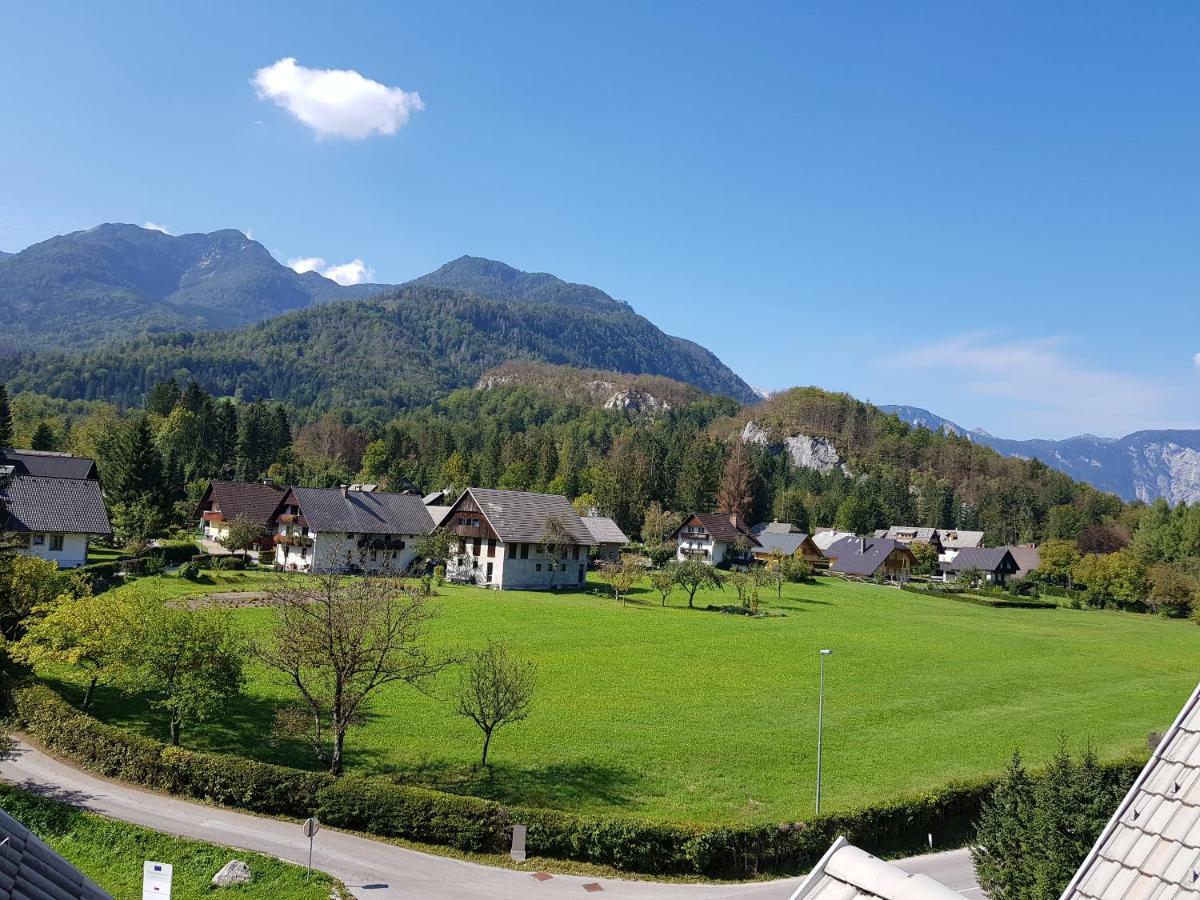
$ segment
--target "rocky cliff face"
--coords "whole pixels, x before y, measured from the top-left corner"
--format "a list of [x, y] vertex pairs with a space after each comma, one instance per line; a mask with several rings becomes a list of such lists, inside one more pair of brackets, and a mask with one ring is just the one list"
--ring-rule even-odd
[[766, 430], [751, 420], [745, 424], [741, 437], [744, 443], [753, 443], [776, 447], [787, 453], [796, 467], [813, 469], [824, 472], [839, 468], [848, 475], [849, 470], [834, 445], [827, 439], [800, 434], [785, 436], [778, 440], [772, 441]]
[[1006, 455], [1024, 458], [1036, 458], [1074, 478], [1119, 495], [1124, 499], [1150, 502], [1162, 496], [1171, 504], [1200, 502], [1200, 430], [1141, 431], [1116, 439], [1082, 435], [1062, 440], [1013, 440], [998, 438], [978, 430], [971, 431], [926, 410], [905, 406], [882, 406], [882, 410], [895, 414], [910, 424], [957, 434], [990, 447]]

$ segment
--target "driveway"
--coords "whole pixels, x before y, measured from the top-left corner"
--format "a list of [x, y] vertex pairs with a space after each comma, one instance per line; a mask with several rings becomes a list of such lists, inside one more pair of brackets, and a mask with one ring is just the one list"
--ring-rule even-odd
[[[802, 879], [722, 885], [675, 884], [559, 875], [497, 868], [419, 852], [329, 829], [322, 829], [315, 839], [313, 865], [347, 884], [355, 897], [376, 900], [554, 900], [599, 894], [623, 900], [652, 900], [693, 897], [718, 900], [786, 900]], [[256, 852], [304, 865], [309, 848], [299, 825], [208, 806], [142, 790], [104, 779], [68, 765], [19, 740], [14, 754], [0, 762], [0, 779], [28, 790], [62, 800], [84, 809], [163, 832]], [[962, 850], [901, 860], [905, 869], [928, 874], [972, 898], [980, 898], [969, 855]]]

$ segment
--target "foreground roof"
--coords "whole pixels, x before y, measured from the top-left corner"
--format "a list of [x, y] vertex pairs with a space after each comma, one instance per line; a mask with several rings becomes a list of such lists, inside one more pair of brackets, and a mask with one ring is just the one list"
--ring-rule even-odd
[[1008, 548], [1004, 547], [996, 548], [967, 548], [960, 550], [948, 563], [943, 563], [941, 567], [946, 570], [959, 572], [973, 569], [983, 572], [995, 572], [1001, 565], [1006, 557], [1012, 560], [1014, 568], [1018, 567], [1016, 562]]
[[883, 900], [963, 900], [962, 895], [923, 874], [910, 873], [849, 844], [844, 837], [839, 837], [800, 886], [791, 896], [790, 900], [856, 900], [860, 898], [879, 898]]
[[1167, 900], [1178, 897], [1196, 897], [1200, 888], [1200, 773], [1200, 687], [1196, 688], [1164, 737], [1061, 897], [1065, 900]]
[[0, 467], [12, 466], [14, 470], [13, 474], [20, 474], [58, 478], [97, 479], [97, 473], [94, 460], [65, 453], [45, 451], [4, 449], [0, 447]]
[[903, 542], [885, 538], [863, 538], [851, 536], [839, 540], [823, 551], [832, 561], [830, 571], [846, 575], [866, 577], [874, 576], [892, 552], [898, 549], [911, 556], [911, 552]]
[[612, 518], [601, 516], [584, 516], [582, 520], [597, 544], [617, 544], [624, 545], [629, 543], [629, 539]]
[[434, 523], [419, 495], [382, 492], [293, 487], [280, 502], [280, 507], [287, 502], [287, 497], [294, 497], [310, 529], [315, 532], [335, 532], [381, 534], [429, 534], [433, 529]]
[[217, 505], [224, 519], [229, 520], [239, 517], [247, 518], [264, 526], [271, 521], [272, 517], [287, 489], [278, 485], [249, 482], [212, 481], [201, 501], [201, 506], [211, 500]]
[[7, 487], [0, 485], [0, 530], [14, 532], [74, 533], [96, 535], [112, 534], [98, 480], [85, 479], [52, 478], [27, 475], [16, 475], [8, 482]]
[[983, 543], [984, 535], [983, 531], [953, 529], [940, 531], [941, 543], [945, 549], [958, 549], [974, 547], [979, 547]]
[[111, 896], [77, 870], [19, 822], [0, 808], [0, 896], [16, 898], [38, 898], [42, 900], [112, 900]]
[[468, 490], [493, 529], [501, 540], [507, 542], [538, 543], [545, 537], [545, 524], [551, 518], [559, 519], [575, 543], [590, 546], [595, 544], [596, 540], [566, 497], [559, 495], [472, 487]]

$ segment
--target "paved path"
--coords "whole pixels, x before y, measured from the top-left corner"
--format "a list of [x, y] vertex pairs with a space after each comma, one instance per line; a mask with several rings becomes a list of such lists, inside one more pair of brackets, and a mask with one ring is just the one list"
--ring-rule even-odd
[[[667, 900], [695, 897], [707, 900], [787, 900], [801, 878], [736, 885], [689, 885], [556, 875], [541, 881], [533, 873], [485, 866], [398, 847], [394, 845], [324, 828], [317, 836], [312, 864], [345, 883], [356, 897], [377, 900], [544, 900], [583, 897], [596, 894], [623, 900]], [[302, 864], [307, 860], [307, 844], [298, 825], [200, 804], [134, 788], [72, 767], [19, 740], [14, 754], [0, 762], [0, 779], [91, 811], [167, 833], [253, 851]], [[901, 863], [907, 870], [925, 872], [973, 898], [980, 898], [969, 857], [964, 850], [912, 858]]]

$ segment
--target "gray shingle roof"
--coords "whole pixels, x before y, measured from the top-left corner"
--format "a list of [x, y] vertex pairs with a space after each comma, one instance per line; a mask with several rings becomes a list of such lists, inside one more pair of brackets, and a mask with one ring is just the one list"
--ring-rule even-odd
[[997, 548], [966, 548], [958, 551], [954, 558], [949, 562], [941, 564], [941, 568], [948, 571], [955, 571], [978, 570], [982, 572], [995, 572], [1001, 566], [1006, 556], [1011, 560], [1013, 569], [1017, 568], [1015, 560], [1006, 547]]
[[841, 574], [865, 577], [873, 577], [894, 549], [901, 548], [908, 552], [907, 548], [902, 542], [885, 538], [870, 538], [848, 537], [837, 541], [825, 550], [825, 555], [834, 560], [830, 566], [830, 570]]
[[1200, 687], [1196, 688], [1145, 766], [1062, 895], [1062, 900], [1131, 900], [1139, 898], [1197, 897], [1197, 861], [1200, 856]]
[[926, 875], [910, 873], [849, 844], [844, 837], [839, 837], [800, 886], [791, 896], [790, 900], [868, 900], [875, 897], [881, 900], [964, 900], [961, 895]]
[[945, 549], [957, 549], [978, 547], [982, 544], [984, 537], [984, 531], [953, 530], [945, 529], [940, 531], [941, 541]]
[[586, 516], [581, 519], [590, 532], [596, 544], [615, 544], [624, 545], [629, 543], [629, 539], [612, 518], [601, 516]]
[[544, 538], [546, 521], [552, 517], [557, 517], [577, 544], [592, 546], [597, 542], [565, 496], [557, 495], [470, 487], [469, 492], [501, 540], [508, 542], [537, 543]]
[[68, 454], [43, 451], [0, 449], [0, 465], [9, 464], [15, 466], [15, 473], [46, 477], [61, 478], [95, 479], [97, 475], [94, 461], [90, 458], [78, 457]]
[[40, 477], [29, 475], [17, 475], [12, 477], [7, 486], [0, 484], [0, 530], [18, 532], [74, 533], [97, 535], [111, 534], [111, 529], [98, 482], [94, 480]]
[[19, 899], [26, 898], [41, 900], [114, 900], [111, 896], [77, 870], [20, 823], [0, 809], [0, 842], [7, 840], [0, 848], [0, 897]]
[[[422, 535], [430, 533], [435, 525], [420, 497], [416, 495], [381, 492], [347, 491], [344, 495], [340, 489], [329, 489], [293, 487], [287, 496], [294, 497], [310, 529], [315, 532], [331, 532]], [[286, 497], [279, 501], [281, 505], [287, 501]]]
[[801, 533], [801, 529], [789, 522], [772, 521], [757, 524], [750, 529], [751, 533], [757, 536], [764, 532], [771, 533], [787, 533], [796, 534]]
[[913, 541], [927, 543], [939, 542], [940, 534], [938, 529], [930, 527], [899, 525], [894, 525], [886, 529], [882, 529], [875, 532], [875, 537], [892, 539], [904, 542]]
[[768, 553], [776, 551], [788, 556], [793, 555], [808, 538], [808, 534], [800, 533], [783, 533], [766, 530], [757, 533], [756, 537], [763, 550]]

